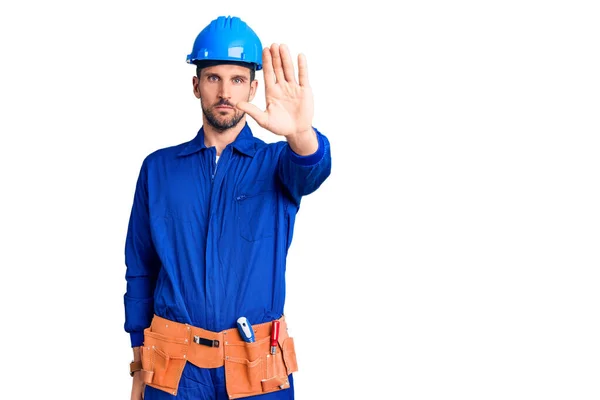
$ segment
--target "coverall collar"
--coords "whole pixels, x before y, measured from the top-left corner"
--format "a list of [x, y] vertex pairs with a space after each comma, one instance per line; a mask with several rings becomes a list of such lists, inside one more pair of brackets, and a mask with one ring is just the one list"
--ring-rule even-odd
[[[243, 128], [235, 139], [230, 145], [238, 151], [248, 156], [253, 157], [256, 152], [255, 139], [247, 122], [246, 122]], [[207, 148], [204, 141], [204, 129], [202, 127], [194, 138], [184, 146], [183, 150], [178, 153], [178, 156], [186, 156], [200, 151]]]

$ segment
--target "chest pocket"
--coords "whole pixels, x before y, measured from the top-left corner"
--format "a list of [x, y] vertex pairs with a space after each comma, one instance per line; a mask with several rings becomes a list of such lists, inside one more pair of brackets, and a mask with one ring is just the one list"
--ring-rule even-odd
[[236, 197], [237, 219], [239, 233], [241, 237], [248, 241], [255, 241], [275, 236], [276, 224], [276, 213], [277, 193], [272, 186], [263, 181], [259, 181], [250, 187], [239, 190]]

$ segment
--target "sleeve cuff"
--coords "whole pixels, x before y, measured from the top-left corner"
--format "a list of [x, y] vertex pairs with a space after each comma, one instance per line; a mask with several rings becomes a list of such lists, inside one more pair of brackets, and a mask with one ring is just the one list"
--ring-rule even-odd
[[317, 164], [323, 157], [325, 151], [325, 147], [322, 136], [316, 128], [313, 128], [317, 134], [318, 144], [318, 148], [315, 153], [305, 156], [299, 155], [293, 151], [288, 144], [288, 154], [290, 158], [294, 163], [305, 166], [311, 166]]
[[138, 347], [143, 345], [144, 339], [144, 333], [145, 332], [141, 331], [130, 332], [131, 347]]

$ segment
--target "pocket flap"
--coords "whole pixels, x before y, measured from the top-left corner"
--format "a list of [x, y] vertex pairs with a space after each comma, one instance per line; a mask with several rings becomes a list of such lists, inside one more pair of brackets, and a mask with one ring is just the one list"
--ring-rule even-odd
[[284, 362], [287, 370], [288, 375], [298, 370], [297, 360], [293, 338], [289, 337], [283, 341], [282, 346], [282, 350]]

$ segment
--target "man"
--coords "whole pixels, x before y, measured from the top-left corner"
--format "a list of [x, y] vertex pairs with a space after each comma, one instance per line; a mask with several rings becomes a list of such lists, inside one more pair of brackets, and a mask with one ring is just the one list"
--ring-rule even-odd
[[[317, 190], [330, 174], [331, 158], [328, 139], [313, 127], [313, 101], [305, 56], [299, 55], [297, 79], [288, 47], [276, 44], [263, 49], [259, 38], [249, 26], [237, 17], [219, 17], [204, 28], [196, 38], [188, 62], [197, 66], [192, 82], [194, 95], [199, 99], [203, 115], [203, 126], [191, 141], [155, 151], [144, 159], [137, 182], [126, 240], [125, 257], [126, 266], [125, 329], [130, 335], [134, 358], [130, 368], [133, 379], [131, 399], [223, 399], [259, 396], [261, 400], [294, 399], [292, 374], [297, 368], [293, 340], [288, 335], [284, 315], [286, 259], [301, 198]], [[268, 144], [253, 136], [245, 115], [250, 115], [261, 127], [285, 139]], [[254, 76], [261, 68], [264, 73], [266, 101], [265, 112], [251, 104], [258, 86]], [[254, 335], [254, 342], [244, 342], [243, 330], [236, 329], [239, 317], [246, 317], [253, 328], [246, 331]]]

